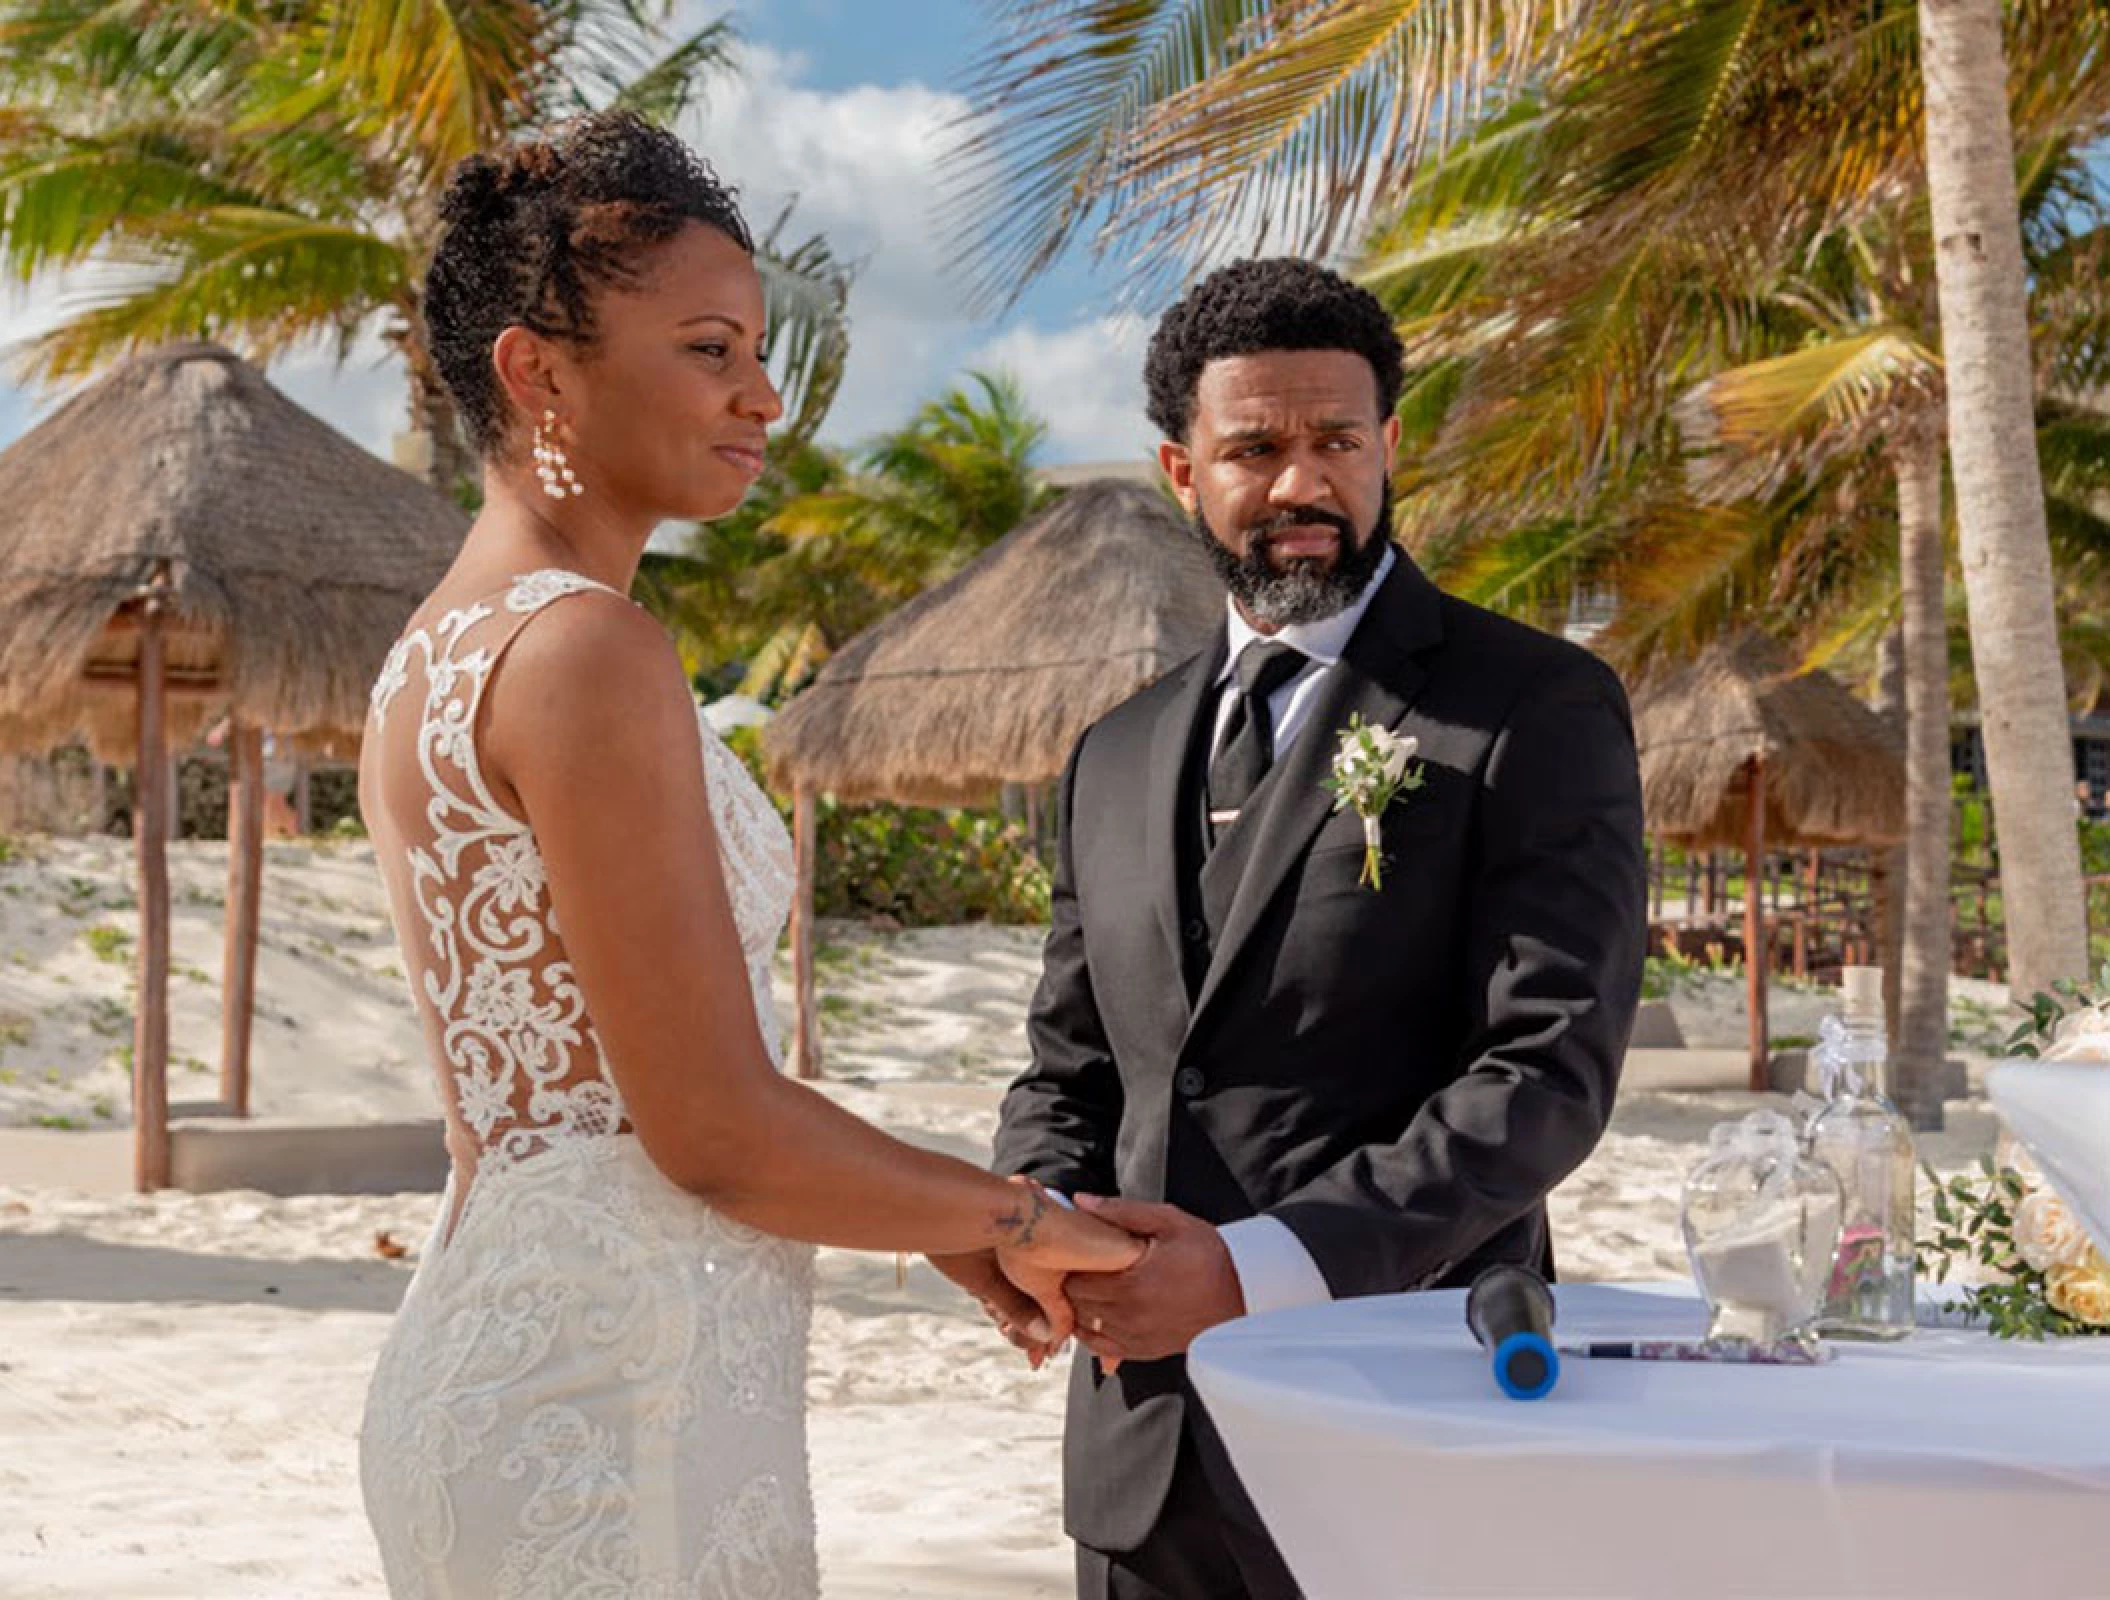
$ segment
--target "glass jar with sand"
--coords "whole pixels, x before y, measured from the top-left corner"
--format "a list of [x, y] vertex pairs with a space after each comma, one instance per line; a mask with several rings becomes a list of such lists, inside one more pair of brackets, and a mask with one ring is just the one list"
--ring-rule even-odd
[[1708, 1338], [1766, 1344], [1789, 1341], [1815, 1346], [1815, 1323], [1832, 1266], [1840, 1224], [1842, 1193], [1831, 1167], [1806, 1155], [1794, 1123], [1777, 1111], [1761, 1110], [1711, 1129], [1708, 1152], [1685, 1178], [1681, 1222], [1693, 1271], [1710, 1310]]

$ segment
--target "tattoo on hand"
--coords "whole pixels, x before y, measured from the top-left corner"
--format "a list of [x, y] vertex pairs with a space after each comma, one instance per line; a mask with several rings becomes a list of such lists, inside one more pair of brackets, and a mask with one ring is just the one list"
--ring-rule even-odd
[[1012, 1246], [1026, 1246], [1034, 1242], [1036, 1227], [1048, 1208], [1047, 1196], [1036, 1184], [1025, 1189], [1026, 1202], [997, 1217], [996, 1225], [1000, 1232], [1012, 1234], [1007, 1243]]

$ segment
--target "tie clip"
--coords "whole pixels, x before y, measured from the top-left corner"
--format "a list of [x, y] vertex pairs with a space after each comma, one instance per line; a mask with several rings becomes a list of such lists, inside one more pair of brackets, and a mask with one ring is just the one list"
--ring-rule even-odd
[[1236, 821], [1241, 813], [1237, 808], [1230, 810], [1211, 810], [1208, 814], [1208, 820], [1212, 825], [1221, 826]]

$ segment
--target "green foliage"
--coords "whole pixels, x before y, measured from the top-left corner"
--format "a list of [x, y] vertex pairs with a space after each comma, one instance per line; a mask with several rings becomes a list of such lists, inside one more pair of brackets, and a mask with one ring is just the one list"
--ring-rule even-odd
[[648, 553], [639, 572], [636, 597], [673, 630], [692, 678], [714, 693], [735, 688], [769, 702], [794, 694], [832, 650], [964, 565], [1054, 498], [1033, 465], [1047, 431], [1010, 378], [974, 372], [962, 383], [922, 405], [909, 422], [848, 455], [790, 439], [771, 442], [765, 476], [738, 511], [697, 529], [678, 551]]
[[2065, 978], [2054, 979], [2051, 992], [2037, 991], [2027, 1001], [2017, 1002], [2027, 1017], [2007, 1038], [2001, 1053], [2011, 1057], [2034, 1059], [2052, 1042], [2059, 1024], [2069, 1011], [2086, 1010], [2110, 1002], [2110, 961], [2099, 971], [2096, 991], [2085, 990], [2073, 980]]
[[1959, 863], [1974, 862], [1985, 865], [1990, 859], [1990, 823], [1988, 801], [1984, 792], [1976, 788], [1968, 774], [1959, 773], [1951, 777], [1957, 823], [1955, 858]]
[[[884, 805], [846, 806], [824, 796], [816, 813], [815, 896], [817, 915], [847, 917], [884, 916], [906, 926], [940, 926], [979, 921], [1019, 924], [1044, 924], [1049, 914], [1049, 878], [1023, 829], [990, 811]], [[759, 730], [735, 729], [726, 740], [762, 783]], [[788, 824], [792, 814], [789, 800], [772, 797]]]
[[1032, 924], [1045, 922], [1049, 913], [1049, 879], [1019, 827], [987, 812], [884, 806], [845, 807], [823, 800], [817, 818], [816, 901], [819, 914], [840, 916], [885, 915], [907, 926], [935, 926], [977, 921]]
[[1998, 1280], [1963, 1289], [1965, 1312], [1972, 1318], [1984, 1317], [1990, 1332], [1999, 1337], [2033, 1339], [2110, 1333], [2055, 1310], [2046, 1299], [2046, 1278], [2022, 1258], [2013, 1240], [2014, 1212], [2027, 1189], [2023, 1176], [2011, 1168], [1996, 1168], [1990, 1157], [1981, 1157], [1977, 1179], [1960, 1174], [1945, 1181], [1929, 1166], [1925, 1167], [1936, 1221], [1932, 1235], [1918, 1242], [1919, 1273], [1941, 1283], [1958, 1264], [1972, 1264], [1999, 1275]]
[[122, 929], [105, 925], [85, 929], [81, 936], [97, 960], [116, 965], [123, 965], [129, 960], [133, 942], [131, 934]]

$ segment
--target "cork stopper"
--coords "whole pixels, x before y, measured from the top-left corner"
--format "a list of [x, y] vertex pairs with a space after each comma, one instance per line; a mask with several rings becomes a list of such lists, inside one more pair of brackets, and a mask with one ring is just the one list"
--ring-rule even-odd
[[1883, 971], [1882, 967], [1849, 965], [1842, 968], [1840, 992], [1847, 1021], [1880, 1021], [1884, 1016]]

